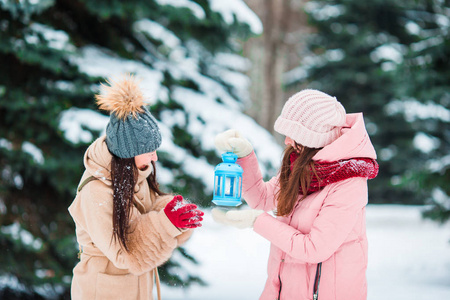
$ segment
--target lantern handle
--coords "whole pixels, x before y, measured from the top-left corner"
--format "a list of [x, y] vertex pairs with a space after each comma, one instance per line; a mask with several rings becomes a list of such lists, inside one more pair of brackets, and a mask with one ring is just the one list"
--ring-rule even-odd
[[223, 162], [231, 163], [235, 163], [238, 158], [238, 157], [235, 153], [231, 152], [226, 152], [222, 154], [222, 158]]

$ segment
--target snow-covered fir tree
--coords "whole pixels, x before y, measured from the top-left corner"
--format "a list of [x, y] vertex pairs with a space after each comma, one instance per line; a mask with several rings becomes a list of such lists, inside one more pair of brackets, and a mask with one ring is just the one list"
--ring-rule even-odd
[[414, 6], [406, 11], [406, 18], [403, 23], [411, 40], [410, 44], [398, 48], [397, 52], [402, 53], [404, 58], [397, 70], [396, 76], [398, 89], [396, 99], [386, 107], [388, 113], [405, 119], [415, 131], [413, 139], [413, 146], [421, 152], [416, 155], [415, 166], [403, 174], [401, 183], [417, 192], [425, 191], [425, 203], [432, 206], [424, 215], [440, 222], [450, 221], [450, 92], [450, 45], [449, 41], [450, 29], [450, 1], [432, 0], [426, 1], [417, 1]]
[[305, 39], [307, 49], [299, 66], [285, 74], [285, 84], [320, 89], [337, 97], [344, 105], [348, 112], [364, 112], [367, 128], [378, 154], [380, 173], [377, 179], [369, 183], [370, 203], [424, 204], [431, 198], [439, 211], [448, 213], [450, 202], [448, 186], [449, 172], [448, 152], [450, 132], [449, 124], [450, 120], [448, 82], [449, 46], [448, 39], [450, 19], [448, 13], [450, 6], [448, 1], [433, 0], [413, 1], [350, 1], [334, 0], [330, 1], [310, 1], [304, 6], [311, 25], [316, 28], [316, 32]]
[[[0, 286], [1, 298], [16, 297], [33, 299], [46, 298], [68, 298], [72, 269], [76, 262], [77, 245], [74, 236], [74, 225], [66, 209], [73, 199], [83, 168], [82, 156], [89, 143], [104, 132], [108, 118], [95, 107], [93, 95], [99, 91], [99, 83], [108, 77], [116, 78], [130, 72], [140, 79], [151, 111], [160, 123], [163, 139], [159, 154], [159, 180], [164, 190], [181, 193], [197, 204], [208, 206], [212, 197], [213, 169], [220, 159], [214, 148], [214, 136], [225, 129], [237, 128], [253, 143], [264, 173], [272, 175], [280, 160], [281, 150], [271, 135], [242, 113], [248, 99], [247, 92], [248, 78], [243, 74], [250, 66], [248, 61], [240, 56], [239, 40], [262, 32], [261, 22], [242, 0], [171, 0], [137, 1], [49, 0], [27, 1], [1, 0], [0, 5], [0, 131]], [[169, 285], [184, 286], [203, 282], [200, 274], [180, 274], [177, 268], [188, 260], [196, 262], [182, 247], [176, 260], [169, 261], [161, 270], [162, 280]]]

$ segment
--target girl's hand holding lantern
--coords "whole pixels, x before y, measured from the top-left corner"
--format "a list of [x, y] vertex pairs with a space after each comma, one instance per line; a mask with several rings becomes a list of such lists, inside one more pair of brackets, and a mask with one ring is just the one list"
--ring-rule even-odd
[[204, 214], [202, 211], [197, 209], [197, 205], [190, 203], [185, 202], [182, 196], [177, 195], [168, 203], [164, 209], [165, 214], [175, 227], [182, 229], [190, 229], [200, 227], [202, 226], [201, 221], [203, 221], [202, 217]]
[[244, 157], [252, 153], [253, 148], [250, 142], [241, 135], [236, 129], [231, 129], [217, 135], [215, 139], [215, 145], [218, 150], [222, 152], [232, 152], [236, 154], [240, 158]]
[[239, 229], [252, 228], [255, 221], [256, 221], [257, 217], [261, 215], [265, 211], [261, 210], [257, 210], [253, 209], [247, 210], [234, 210], [226, 211], [216, 208], [212, 209], [212, 215], [214, 220], [219, 223], [235, 227]]

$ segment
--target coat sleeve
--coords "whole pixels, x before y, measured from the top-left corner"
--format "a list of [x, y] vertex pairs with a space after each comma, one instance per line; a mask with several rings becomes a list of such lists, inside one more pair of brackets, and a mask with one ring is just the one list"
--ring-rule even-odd
[[112, 238], [113, 230], [112, 220], [113, 210], [113, 200], [111, 188], [99, 181], [95, 181], [85, 186], [78, 197], [78, 205], [74, 207], [70, 211], [76, 222], [77, 226], [81, 226], [89, 235], [93, 243], [117, 268], [128, 269], [132, 273], [138, 275], [146, 272], [162, 264], [169, 259], [173, 251], [178, 245], [177, 238], [182, 232], [172, 224], [163, 211], [152, 211], [146, 214], [140, 214], [138, 210], [133, 207], [130, 225], [130, 229], [128, 245], [130, 251], [128, 252], [121, 248], [120, 244]]
[[364, 178], [351, 178], [336, 184], [335, 188], [331, 190], [324, 201], [323, 205], [312, 225], [311, 231], [306, 234], [289, 225], [278, 220], [266, 213], [258, 217], [254, 225], [254, 231], [261, 235], [290, 256], [306, 263], [317, 263], [328, 259], [344, 242], [351, 232], [367, 203], [367, 180]]
[[237, 163], [243, 168], [243, 196], [245, 200], [251, 208], [267, 211], [273, 210], [276, 206], [275, 202], [276, 194], [279, 190], [278, 181], [278, 177], [273, 177], [269, 182], [264, 182], [258, 163], [257, 157], [253, 151], [251, 154], [245, 157], [238, 159]]
[[174, 195], [170, 194], [165, 194], [167, 195], [156, 195], [154, 203], [152, 207], [152, 210], [156, 211], [160, 211], [164, 209], [167, 204], [173, 199]]

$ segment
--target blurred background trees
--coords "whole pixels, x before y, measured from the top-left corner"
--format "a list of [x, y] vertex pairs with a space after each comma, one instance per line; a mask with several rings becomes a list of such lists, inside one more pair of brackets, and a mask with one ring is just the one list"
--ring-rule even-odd
[[[220, 161], [213, 145], [214, 134], [234, 126], [242, 131], [254, 145], [266, 176], [274, 175], [282, 148], [266, 130], [273, 132], [273, 123], [287, 98], [302, 88], [317, 88], [338, 98], [350, 112], [363, 112], [368, 130], [379, 156], [380, 173], [377, 179], [370, 182], [370, 203], [430, 204], [427, 216], [443, 222], [449, 218], [450, 83], [449, 52], [450, 2], [445, 0], [303, 1], [299, 0], [231, 1], [212, 0], [178, 1], [131, 1], [53, 0], [25, 1], [5, 0], [0, 2], [0, 177], [0, 299], [69, 298], [69, 287], [77, 250], [73, 222], [67, 212], [83, 170], [82, 155], [89, 144], [104, 131], [108, 118], [96, 109], [93, 98], [103, 78], [127, 72], [136, 74], [141, 80], [152, 112], [160, 122], [164, 138], [160, 153], [159, 178], [165, 190], [177, 192], [204, 206], [210, 204], [213, 166]], [[167, 284], [180, 287], [204, 283], [200, 275], [180, 271], [180, 266], [196, 259], [180, 248], [179, 254], [162, 268], [162, 279]], [[260, 123], [256, 124], [244, 111]]]
[[[69, 298], [71, 275], [77, 259], [77, 250], [73, 222], [67, 210], [75, 195], [77, 185], [83, 171], [82, 158], [87, 146], [104, 131], [108, 118], [96, 109], [92, 96], [99, 91], [98, 83], [107, 77], [133, 73], [142, 81], [142, 87], [150, 103], [152, 112], [161, 123], [163, 142], [159, 157], [159, 179], [165, 190], [183, 194], [187, 198], [205, 206], [210, 203], [213, 180], [213, 167], [220, 159], [215, 152], [213, 142], [214, 135], [233, 126], [233, 122], [249, 129], [264, 142], [278, 148], [271, 136], [241, 112], [246, 97], [247, 79], [242, 73], [248, 66], [248, 62], [236, 53], [241, 50], [236, 40], [262, 31], [259, 19], [240, 1], [236, 1], [236, 14], [227, 5], [224, 9], [220, 1], [137, 1], [44, 0], [40, 1], [0, 1], [0, 98], [0, 227], [0, 299]], [[189, 261], [197, 261], [181, 247], [176, 256], [160, 269], [162, 281], [172, 286], [187, 287], [192, 283], [203, 284], [202, 278], [179, 267]], [[268, 170], [273, 168], [270, 159], [262, 159]], [[218, 118], [213, 111], [221, 112]]]
[[[363, 112], [367, 128], [378, 154], [380, 173], [376, 180], [370, 181], [370, 203], [431, 204], [431, 210], [425, 215], [441, 221], [448, 219], [450, 206], [449, 191], [450, 100], [449, 83], [449, 50], [450, 2], [437, 0], [407, 1], [380, 0], [365, 2], [348, 0], [332, 1], [288, 1], [268, 0], [262, 5], [255, 1], [247, 0], [249, 4], [261, 18], [265, 26], [263, 36], [249, 39], [243, 47], [259, 72], [251, 72], [252, 83], [251, 96], [253, 105], [249, 110], [262, 125], [273, 132], [273, 120], [279, 115], [283, 103], [294, 93], [304, 88], [316, 88], [336, 97], [346, 108], [348, 113]], [[262, 114], [258, 115], [261, 105], [269, 107], [267, 101], [271, 103], [271, 117], [267, 118]], [[280, 62], [272, 64], [272, 70], [268, 73], [264, 67], [274, 60]], [[270, 39], [276, 51], [260, 46], [268, 44]], [[271, 85], [276, 87], [271, 93], [265, 90]], [[267, 83], [267, 78], [271, 78], [272, 84]], [[270, 16], [271, 22], [265, 21]]]

